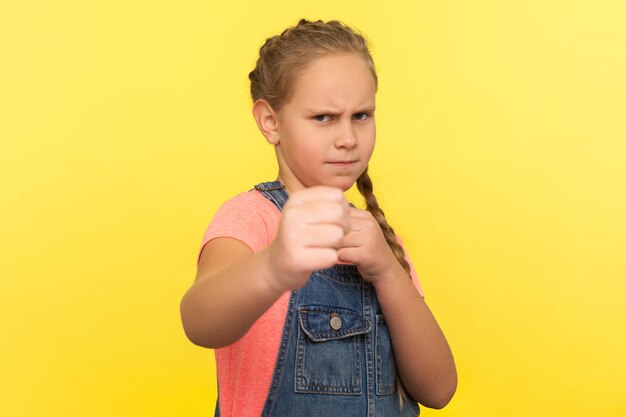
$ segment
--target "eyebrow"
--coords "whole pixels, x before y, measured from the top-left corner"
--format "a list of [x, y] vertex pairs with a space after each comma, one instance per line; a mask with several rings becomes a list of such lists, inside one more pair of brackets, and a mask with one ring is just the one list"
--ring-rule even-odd
[[[318, 115], [322, 114], [329, 115], [335, 115], [339, 113], [339, 111], [332, 109], [325, 109], [327, 110], [321, 109], [318, 110], [314, 109], [306, 109], [307, 113]], [[356, 111], [355, 113], [370, 112], [370, 113], [375, 111], [376, 107], [377, 106], [368, 106]]]

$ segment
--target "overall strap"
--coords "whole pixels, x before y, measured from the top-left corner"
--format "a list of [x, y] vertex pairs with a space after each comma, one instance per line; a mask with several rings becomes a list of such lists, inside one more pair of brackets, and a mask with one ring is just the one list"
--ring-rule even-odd
[[[256, 189], [269, 200], [282, 212], [283, 207], [285, 203], [289, 197], [285, 189], [285, 186], [279, 181], [273, 181], [269, 182], [263, 182], [258, 184], [253, 187]], [[353, 203], [349, 202], [350, 207], [356, 207]]]
[[270, 182], [263, 182], [256, 185], [253, 187], [256, 189], [265, 197], [270, 201], [282, 212], [283, 207], [289, 196], [288, 195], [283, 184], [279, 181], [272, 181]]

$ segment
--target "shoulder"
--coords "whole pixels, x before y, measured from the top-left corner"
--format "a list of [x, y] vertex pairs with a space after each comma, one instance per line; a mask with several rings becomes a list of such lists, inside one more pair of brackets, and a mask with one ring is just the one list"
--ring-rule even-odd
[[269, 245], [275, 227], [280, 217], [280, 211], [256, 190], [252, 190], [235, 195], [223, 203], [216, 212], [204, 233], [197, 260], [199, 261], [202, 250], [207, 243], [213, 239], [226, 237], [238, 240], [246, 245], [255, 252]]
[[210, 227], [245, 228], [249, 230], [254, 230], [257, 234], [261, 232], [260, 228], [262, 227], [265, 234], [272, 234], [278, 223], [281, 213], [279, 209], [256, 189], [254, 189], [237, 194], [222, 204], [211, 221]]
[[230, 198], [221, 205], [216, 215], [222, 212], [236, 213], [248, 217], [252, 215], [263, 216], [277, 212], [276, 214], [280, 214], [277, 208], [256, 189], [253, 189], [246, 192], [242, 192]]
[[245, 207], [248, 208], [253, 208], [261, 204], [261, 202], [258, 196], [263, 197], [254, 189], [253, 189], [246, 192], [242, 192], [235, 195], [227, 200], [221, 205], [220, 210], [224, 209], [234, 210]]

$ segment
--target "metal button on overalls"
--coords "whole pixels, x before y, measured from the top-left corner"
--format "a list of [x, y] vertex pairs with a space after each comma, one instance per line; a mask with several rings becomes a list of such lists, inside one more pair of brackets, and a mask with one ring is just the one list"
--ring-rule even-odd
[[341, 319], [337, 313], [333, 313], [331, 314], [330, 325], [333, 330], [338, 330], [341, 328], [342, 324], [342, 323]]

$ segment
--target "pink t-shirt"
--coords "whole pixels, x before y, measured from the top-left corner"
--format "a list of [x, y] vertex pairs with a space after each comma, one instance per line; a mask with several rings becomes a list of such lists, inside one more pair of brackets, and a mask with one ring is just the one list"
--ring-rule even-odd
[[[286, 291], [254, 324], [241, 339], [229, 346], [215, 350], [216, 365], [219, 385], [220, 411], [222, 417], [260, 417], [272, 378], [289, 301], [290, 292]], [[237, 239], [249, 247], [252, 252], [256, 252], [267, 247], [275, 237], [278, 229], [281, 211], [258, 191], [254, 189], [247, 192], [241, 193], [224, 203], [217, 212], [204, 234], [197, 260], [198, 263], [203, 248], [210, 240], [220, 237], [227, 237]], [[406, 258], [411, 268], [411, 278], [419, 293], [424, 295], [412, 263], [407, 253]]]

